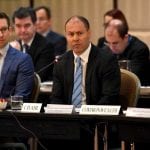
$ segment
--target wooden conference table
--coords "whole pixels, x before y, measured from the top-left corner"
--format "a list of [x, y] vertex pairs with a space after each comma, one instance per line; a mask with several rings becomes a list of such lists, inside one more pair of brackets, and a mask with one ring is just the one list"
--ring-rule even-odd
[[[28, 113], [12, 112], [14, 113], [10, 112], [5, 111], [7, 112], [0, 112], [0, 136], [5, 137], [30, 137], [38, 138], [59, 139], [79, 139], [80, 141], [80, 134], [81, 128], [87, 127], [87, 125], [97, 125], [101, 123], [112, 124], [117, 124], [118, 126], [120, 139], [126, 141], [149, 141], [150, 139], [150, 118], [127, 117], [123, 115], [111, 116], [88, 115], [70, 114], [72, 115], [66, 114], [56, 114], [34, 113]], [[33, 134], [26, 130], [22, 129], [14, 117], [14, 115], [16, 116], [19, 121], [24, 127], [33, 132], [36, 136], [36, 137]]]

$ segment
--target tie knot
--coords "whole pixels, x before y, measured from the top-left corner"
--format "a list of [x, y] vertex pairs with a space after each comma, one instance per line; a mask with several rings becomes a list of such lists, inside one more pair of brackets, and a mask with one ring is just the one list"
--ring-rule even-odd
[[24, 44], [24, 47], [26, 50], [30, 48], [29, 47], [27, 44]]
[[79, 57], [76, 58], [76, 63], [81, 63], [81, 58]]

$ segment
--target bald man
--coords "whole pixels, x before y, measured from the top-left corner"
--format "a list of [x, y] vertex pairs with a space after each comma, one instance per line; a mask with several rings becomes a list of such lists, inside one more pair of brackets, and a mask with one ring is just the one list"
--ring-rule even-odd
[[112, 52], [112, 53], [116, 55], [118, 60], [130, 60], [131, 62], [131, 71], [136, 74], [139, 78], [141, 82], [142, 85], [150, 85], [150, 81], [149, 72], [150, 68], [149, 61], [149, 49], [147, 45], [142, 41], [136, 37], [129, 34], [127, 25], [120, 20], [116, 19], [112, 19], [105, 28], [105, 37], [107, 42], [104, 44], [108, 47], [109, 47]]
[[[74, 73], [76, 70], [77, 64], [75, 61], [77, 57], [80, 57], [83, 70], [82, 71], [83, 76], [82, 77], [82, 96], [80, 100], [81, 101], [81, 105], [85, 104], [92, 105], [118, 105], [118, 97], [120, 89], [120, 72], [118, 64], [116, 58], [110, 53], [101, 50], [92, 44], [90, 40], [91, 38], [91, 32], [90, 25], [87, 19], [81, 16], [73, 16], [67, 20], [65, 24], [65, 28], [66, 38], [70, 49], [54, 67], [53, 79], [53, 83], [52, 99], [51, 103], [67, 104], [69, 105], [73, 104], [72, 97], [73, 93], [74, 81]], [[94, 133], [93, 128], [89, 128], [90, 134], [84, 128], [81, 132], [81, 136], [84, 135], [81, 140], [80, 148], [77, 148], [77, 143], [69, 149], [79, 149], [93, 150], [93, 137], [92, 131]]]

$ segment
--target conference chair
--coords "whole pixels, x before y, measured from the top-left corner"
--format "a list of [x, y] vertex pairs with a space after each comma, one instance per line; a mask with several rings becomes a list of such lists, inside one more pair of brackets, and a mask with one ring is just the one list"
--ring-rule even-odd
[[[141, 84], [139, 78], [133, 73], [129, 71], [124, 69], [120, 69], [121, 73], [121, 82], [120, 97], [119, 99], [122, 109], [125, 110], [128, 108], [126, 107], [136, 107], [140, 92], [140, 88]], [[125, 150], [125, 141], [121, 141], [121, 149], [124, 150]], [[131, 150], [134, 150], [134, 142], [130, 143], [130, 146]]]
[[[120, 69], [121, 75], [121, 81], [120, 94], [119, 101], [121, 105], [122, 110], [126, 110], [128, 106], [129, 107], [136, 107], [140, 92], [140, 88], [141, 84], [139, 78], [133, 73], [125, 69]], [[104, 138], [105, 138], [104, 149], [105, 150], [109, 149], [108, 148], [108, 144], [107, 140], [108, 136], [107, 125], [105, 125]], [[98, 150], [98, 137], [97, 130], [98, 130], [96, 126], [95, 133], [95, 143], [94, 150]], [[121, 150], [125, 150], [125, 141], [121, 141]], [[131, 149], [132, 150], [134, 150], [134, 143], [130, 143]]]
[[120, 97], [119, 99], [122, 109], [125, 110], [128, 108], [126, 107], [136, 107], [137, 103], [139, 97], [141, 84], [139, 79], [136, 74], [133, 73], [129, 71], [124, 69], [120, 69], [121, 73], [121, 82]]
[[36, 103], [40, 92], [40, 90], [41, 80], [39, 75], [36, 73], [34, 73], [34, 84], [33, 88], [30, 99], [31, 99], [31, 101], [35, 103], [35, 101]]

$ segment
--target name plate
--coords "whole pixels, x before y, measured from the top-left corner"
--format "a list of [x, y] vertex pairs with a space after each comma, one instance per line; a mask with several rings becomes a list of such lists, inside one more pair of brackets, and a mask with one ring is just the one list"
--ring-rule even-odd
[[27, 112], [32, 113], [30, 112], [35, 113], [39, 113], [41, 109], [42, 105], [42, 103], [23, 103], [23, 105], [21, 111], [22, 112]]
[[79, 114], [83, 114], [94, 115], [119, 115], [120, 110], [121, 106], [111, 105], [82, 105], [80, 110]]
[[146, 118], [150, 118], [150, 109], [148, 108], [138, 108], [132, 107], [128, 107], [126, 112], [126, 116], [135, 117], [141, 117]]
[[74, 106], [72, 105], [56, 104], [47, 104], [47, 107], [44, 107], [45, 113], [56, 114], [72, 114], [74, 109]]

